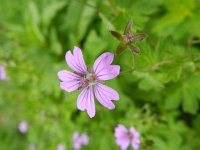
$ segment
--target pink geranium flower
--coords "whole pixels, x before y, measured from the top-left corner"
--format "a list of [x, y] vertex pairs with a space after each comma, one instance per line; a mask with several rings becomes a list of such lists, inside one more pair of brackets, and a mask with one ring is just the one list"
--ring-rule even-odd
[[73, 137], [74, 146], [74, 150], [80, 150], [81, 146], [83, 146], [88, 145], [89, 141], [89, 137], [85, 134], [81, 135], [80, 136], [78, 132], [74, 132]]
[[115, 105], [113, 104], [112, 100], [119, 100], [119, 94], [113, 89], [103, 84], [104, 81], [112, 79], [119, 75], [120, 71], [120, 66], [116, 65], [111, 65], [111, 64], [113, 60], [114, 56], [112, 53], [108, 52], [104, 53], [97, 58], [92, 68], [92, 69], [87, 68], [84, 61], [82, 54], [81, 49], [77, 47], [74, 47], [73, 54], [69, 50], [66, 54], [65, 58], [68, 65], [74, 72], [70, 72], [65, 70], [62, 70], [58, 72], [58, 76], [61, 81], [60, 86], [64, 91], [65, 89], [68, 93], [69, 92], [79, 89], [83, 89], [79, 96], [78, 95], [77, 104], [77, 108], [82, 111], [86, 110], [90, 118], [94, 117], [95, 115], [95, 108], [94, 95], [101, 104], [109, 109], [114, 109]]
[[131, 127], [129, 131], [125, 126], [121, 125], [118, 125], [115, 129], [115, 133], [116, 141], [117, 145], [119, 145], [121, 149], [122, 150], [126, 150], [131, 143], [133, 149], [136, 150], [140, 149], [139, 148], [140, 142], [139, 136], [140, 138], [140, 133], [135, 130], [135, 128]]

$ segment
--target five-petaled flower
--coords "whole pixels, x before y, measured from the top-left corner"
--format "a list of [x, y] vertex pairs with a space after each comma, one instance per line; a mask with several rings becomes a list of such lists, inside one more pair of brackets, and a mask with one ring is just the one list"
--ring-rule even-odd
[[71, 72], [64, 70], [59, 71], [58, 74], [59, 79], [61, 80], [60, 87], [68, 92], [70, 92], [79, 89], [83, 89], [79, 96], [78, 95], [77, 104], [77, 108], [82, 111], [86, 110], [90, 118], [94, 117], [95, 115], [95, 108], [94, 95], [101, 104], [109, 109], [114, 109], [115, 105], [113, 104], [112, 100], [119, 100], [119, 94], [113, 89], [103, 84], [104, 81], [112, 79], [118, 76], [120, 72], [120, 66], [116, 65], [111, 65], [112, 62], [114, 57], [114, 54], [107, 52], [104, 53], [97, 58], [92, 68], [92, 69], [86, 67], [82, 54], [81, 49], [77, 47], [74, 47], [73, 54], [69, 50], [66, 54], [65, 58], [68, 65], [74, 72]]
[[73, 137], [74, 146], [74, 150], [80, 150], [81, 146], [82, 146], [85, 145], [83, 146], [88, 145], [89, 141], [89, 137], [85, 134], [81, 135], [80, 136], [78, 132], [74, 132]]
[[121, 149], [122, 150], [126, 150], [131, 143], [133, 149], [136, 150], [140, 149], [139, 148], [140, 142], [139, 136], [140, 138], [140, 133], [135, 130], [135, 128], [131, 127], [129, 131], [125, 126], [121, 125], [118, 125], [115, 129], [115, 133], [116, 141], [117, 145], [119, 145]]

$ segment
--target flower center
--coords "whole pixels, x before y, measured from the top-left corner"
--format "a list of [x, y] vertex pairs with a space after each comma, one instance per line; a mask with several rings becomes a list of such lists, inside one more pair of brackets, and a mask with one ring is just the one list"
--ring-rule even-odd
[[131, 139], [133, 139], [133, 136], [131, 132], [128, 132], [128, 137]]
[[93, 73], [89, 72], [91, 73], [87, 73], [87, 74], [83, 76], [83, 80], [81, 82], [81, 88], [84, 88], [88, 86], [95, 85], [97, 81]]
[[128, 44], [132, 41], [133, 37], [132, 33], [128, 33], [124, 38], [126, 44]]
[[89, 80], [89, 82], [94, 82], [96, 80], [93, 73], [88, 73], [87, 75], [86, 73], [85, 79]]

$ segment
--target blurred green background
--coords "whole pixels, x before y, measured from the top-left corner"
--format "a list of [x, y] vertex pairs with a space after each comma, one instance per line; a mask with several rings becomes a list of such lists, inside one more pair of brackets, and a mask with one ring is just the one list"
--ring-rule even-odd
[[[0, 65], [4, 65], [10, 79], [6, 81], [0, 81], [0, 150], [28, 150], [30, 144], [34, 144], [37, 150], [55, 150], [60, 142], [69, 150], [73, 149], [72, 136], [73, 132], [87, 133], [91, 139], [89, 145], [81, 148], [87, 150], [116, 150], [120, 148], [115, 144], [114, 129], [119, 123], [129, 127], [134, 126], [141, 134], [140, 150], [197, 150], [200, 146], [200, 115], [199, 111], [200, 87], [200, 0], [81, 0], [0, 0]], [[76, 107], [76, 101], [79, 91], [68, 93], [60, 90], [57, 74], [58, 70], [68, 69], [64, 56], [67, 50], [71, 50], [75, 45], [81, 47], [86, 63], [91, 67], [96, 57], [107, 50], [114, 53], [119, 42], [110, 34], [109, 30], [115, 30], [122, 33], [126, 24], [129, 19], [133, 20], [133, 32], [148, 34], [148, 38], [137, 44], [141, 51], [136, 56], [136, 70], [132, 73], [122, 74], [117, 78], [105, 83], [120, 92], [120, 100], [115, 102], [117, 108], [111, 111], [103, 107], [96, 100], [96, 116], [91, 120], [85, 112], [78, 111]], [[128, 49], [114, 62], [121, 66], [121, 71], [127, 71], [131, 66], [132, 58]], [[18, 125], [23, 120], [27, 121], [29, 128], [27, 134], [19, 134]]]

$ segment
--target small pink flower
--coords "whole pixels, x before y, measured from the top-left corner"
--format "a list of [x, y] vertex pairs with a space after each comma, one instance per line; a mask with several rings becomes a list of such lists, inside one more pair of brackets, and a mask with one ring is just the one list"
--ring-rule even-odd
[[28, 126], [27, 122], [23, 121], [19, 123], [18, 128], [21, 133], [26, 133], [28, 129]]
[[59, 79], [61, 80], [60, 87], [68, 92], [70, 92], [79, 89], [83, 89], [79, 96], [78, 95], [77, 104], [77, 108], [82, 111], [86, 110], [90, 118], [94, 117], [95, 115], [95, 108], [94, 95], [101, 104], [109, 109], [114, 109], [115, 105], [113, 104], [112, 100], [119, 100], [119, 94], [113, 89], [103, 84], [105, 80], [109, 80], [114, 78], [118, 76], [120, 72], [120, 66], [116, 65], [111, 65], [111, 64], [113, 60], [114, 56], [112, 53], [108, 52], [104, 53], [97, 58], [94, 64], [92, 69], [87, 68], [84, 61], [82, 54], [81, 49], [77, 47], [74, 47], [73, 54], [69, 50], [66, 54], [65, 58], [68, 65], [74, 72], [71, 72], [64, 70], [59, 71], [58, 74]]
[[0, 65], [0, 80], [8, 80], [8, 79], [5, 68], [4, 66]]
[[79, 133], [78, 132], [74, 132], [73, 137], [74, 146], [74, 150], [80, 150], [81, 146], [85, 145], [83, 146], [88, 145], [89, 141], [89, 137], [85, 134], [84, 134], [80, 136], [79, 137]]
[[126, 150], [129, 146], [131, 144], [133, 149], [136, 150], [140, 149], [139, 148], [140, 142], [139, 136], [140, 138], [140, 133], [135, 130], [135, 128], [131, 127], [129, 131], [125, 126], [121, 125], [118, 125], [115, 129], [115, 134], [117, 146], [118, 144], [121, 148], [121, 150]]
[[64, 145], [63, 144], [59, 144], [57, 147], [57, 150], [66, 150]]

